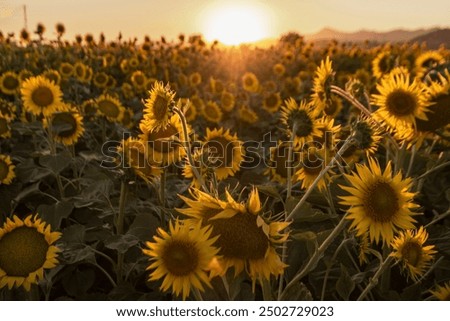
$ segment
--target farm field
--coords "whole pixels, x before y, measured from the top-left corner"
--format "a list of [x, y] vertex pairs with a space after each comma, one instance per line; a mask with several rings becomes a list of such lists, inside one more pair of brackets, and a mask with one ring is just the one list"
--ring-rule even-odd
[[25, 31], [15, 36], [0, 34], [0, 299], [5, 300], [331, 300], [450, 300], [450, 52], [445, 46], [432, 50], [422, 43], [389, 44], [327, 42], [316, 44], [293, 32], [285, 34], [269, 47], [246, 45], [230, 47], [206, 40], [200, 35], [181, 35], [177, 38], [107, 39], [87, 34], [68, 39], [63, 24], [58, 24], [55, 39], [44, 38], [45, 27], [39, 24], [34, 35]]

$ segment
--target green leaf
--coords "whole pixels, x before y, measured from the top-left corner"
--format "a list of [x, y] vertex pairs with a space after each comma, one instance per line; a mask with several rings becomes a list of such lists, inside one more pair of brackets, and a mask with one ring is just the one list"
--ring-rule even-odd
[[50, 224], [55, 229], [59, 228], [62, 220], [69, 217], [74, 207], [72, 203], [65, 201], [61, 201], [50, 205], [43, 204], [38, 207], [37, 211], [40, 217], [45, 221]]
[[94, 270], [90, 268], [85, 269], [81, 270], [77, 268], [71, 273], [67, 273], [62, 280], [62, 284], [66, 292], [70, 295], [75, 297], [79, 297], [83, 295], [91, 288], [94, 283], [96, 278], [96, 274]]
[[139, 243], [139, 239], [135, 236], [130, 234], [127, 234], [123, 235], [115, 235], [110, 237], [109, 239], [105, 240], [105, 247], [109, 248], [110, 249], [116, 250], [120, 253], [124, 253], [130, 248]]
[[25, 183], [31, 183], [42, 180], [44, 178], [52, 174], [52, 173], [49, 169], [40, 167], [41, 166], [36, 165], [32, 158], [25, 160], [21, 163], [16, 166], [15, 171], [17, 178], [21, 181]]
[[155, 233], [159, 225], [159, 219], [154, 215], [150, 213], [144, 213], [137, 215], [133, 222], [129, 228], [127, 234], [133, 235], [141, 241], [146, 241], [150, 240]]
[[[335, 218], [337, 216], [327, 213], [325, 213], [317, 209], [314, 209], [310, 203], [306, 202], [296, 211], [293, 217], [295, 222], [305, 222], [314, 223], [321, 222]], [[292, 205], [293, 200], [288, 200], [288, 202], [286, 205], [288, 211], [290, 212], [294, 208], [290, 209], [289, 206], [293, 206]], [[295, 203], [294, 206], [295, 207], [297, 203]]]
[[257, 190], [262, 193], [275, 199], [283, 200], [282, 199], [282, 198], [278, 191], [278, 190], [275, 186], [267, 185], [257, 185], [255, 186], [259, 189]]
[[65, 153], [60, 153], [62, 154], [54, 155], [45, 155], [40, 157], [39, 160], [40, 165], [52, 171], [53, 174], [58, 174], [63, 170], [69, 165], [71, 161], [71, 157], [69, 154]]
[[338, 294], [342, 299], [347, 300], [348, 300], [355, 287], [355, 284], [353, 280], [349, 274], [346, 267], [345, 266], [341, 264], [341, 274], [339, 278], [336, 283], [336, 289]]

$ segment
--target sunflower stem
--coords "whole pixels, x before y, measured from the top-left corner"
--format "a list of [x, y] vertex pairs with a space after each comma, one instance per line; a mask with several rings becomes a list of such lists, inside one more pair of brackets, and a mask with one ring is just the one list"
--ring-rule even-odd
[[[123, 179], [121, 182], [121, 187], [119, 203], [119, 209], [117, 218], [116, 223], [116, 231], [117, 235], [122, 235], [124, 231], [124, 226], [125, 208], [126, 200], [128, 192], [128, 184]], [[122, 279], [122, 274], [124, 259], [124, 253], [118, 252], [117, 261], [117, 269], [116, 273], [117, 279], [118, 284]]]
[[294, 136], [296, 132], [297, 128], [297, 123], [294, 123], [293, 126], [291, 134], [289, 139], [288, 154], [287, 175], [287, 190], [286, 203], [291, 196], [292, 190], [292, 175], [293, 169], [292, 165], [293, 159], [293, 152]]
[[379, 267], [377, 271], [373, 277], [370, 280], [368, 284], [364, 290], [360, 295], [356, 301], [360, 301], [364, 299], [367, 295], [378, 283], [378, 281], [380, 277], [383, 273], [385, 269], [389, 267], [393, 259], [393, 257], [392, 256], [388, 256], [385, 260]]
[[173, 107], [173, 111], [178, 115], [181, 121], [183, 130], [183, 137], [182, 142], [186, 152], [188, 159], [189, 163], [196, 178], [202, 187], [204, 191], [208, 193], [209, 191], [206, 186], [202, 176], [199, 173], [197, 169], [193, 160], [190, 143], [187, 127], [187, 122], [185, 117], [182, 111], [176, 107]]
[[[50, 147], [50, 151], [52, 156], [56, 156], [57, 154], [56, 146], [56, 142], [54, 138], [52, 127], [52, 123], [51, 119], [47, 119], [48, 127], [47, 133], [49, 140]], [[61, 200], [65, 198], [64, 192], [64, 188], [59, 173], [55, 173], [55, 177], [57, 184]]]
[[347, 138], [345, 142], [334, 157], [333, 157], [328, 165], [324, 167], [300, 200], [295, 207], [286, 218], [286, 222], [287, 221], [291, 220], [306, 201], [309, 196], [322, 178], [334, 165], [338, 158], [341, 158], [344, 153], [350, 145], [354, 143], [354, 136], [352, 135]]
[[416, 152], [416, 145], [413, 145], [411, 150], [411, 154], [407, 171], [406, 173], [406, 177], [409, 177], [412, 169], [415, 158]]
[[347, 222], [346, 214], [344, 215], [327, 238], [325, 240], [314, 253], [312, 256], [300, 272], [298, 272], [295, 276], [287, 285], [282, 293], [281, 298], [284, 298], [288, 290], [298, 282], [311, 271], [315, 268], [317, 264], [322, 257], [324, 253], [337, 236], [344, 228]]
[[[381, 289], [381, 293], [386, 293], [388, 290], [390, 285], [391, 273], [391, 269], [387, 268], [386, 268], [384, 272], [381, 275], [381, 285], [380, 283]], [[385, 260], [389, 257], [390, 251], [389, 247], [386, 243], [383, 247], [383, 256]]]
[[166, 167], [163, 167], [160, 178], [159, 194], [160, 202], [163, 207], [165, 207], [166, 202], [165, 201], [166, 178]]

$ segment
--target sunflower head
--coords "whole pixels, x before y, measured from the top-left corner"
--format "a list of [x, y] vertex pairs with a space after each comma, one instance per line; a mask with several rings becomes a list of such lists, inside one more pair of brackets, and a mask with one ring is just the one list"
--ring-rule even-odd
[[221, 106], [223, 110], [227, 112], [231, 112], [233, 109], [235, 105], [235, 96], [231, 93], [225, 90], [225, 91], [222, 92], [221, 97]]
[[250, 93], [254, 93], [259, 91], [260, 87], [259, 81], [257, 77], [254, 73], [250, 72], [246, 72], [242, 77], [242, 86], [244, 90], [250, 92]]
[[450, 301], [450, 282], [447, 282], [447, 283], [436, 287], [436, 288], [437, 289], [429, 291], [433, 294], [433, 296], [439, 300], [444, 301]]
[[204, 104], [202, 109], [201, 110], [203, 117], [208, 121], [214, 123], [218, 123], [222, 120], [223, 114], [218, 105], [215, 101], [214, 101], [209, 100], [206, 104]]
[[372, 69], [374, 76], [378, 79], [382, 78], [384, 75], [389, 74], [389, 73], [396, 65], [396, 56], [391, 53], [388, 51], [381, 51], [374, 59], [372, 62]]
[[331, 60], [327, 56], [326, 60], [322, 60], [320, 66], [316, 70], [314, 79], [313, 84], [313, 93], [311, 97], [311, 102], [315, 108], [316, 115], [320, 114], [323, 111], [328, 110], [329, 112], [334, 108], [330, 105], [332, 104], [331, 95], [331, 86], [334, 80], [334, 73]]
[[0, 288], [6, 286], [10, 289], [22, 286], [29, 292], [32, 284], [37, 284], [43, 277], [44, 269], [50, 269], [56, 266], [58, 263], [57, 257], [60, 250], [52, 244], [60, 238], [61, 233], [51, 231], [51, 227], [36, 216], [30, 215], [23, 220], [14, 215], [12, 220], [8, 218], [0, 230]]
[[409, 277], [416, 281], [424, 274], [429, 267], [435, 253], [434, 245], [424, 246], [424, 244], [428, 238], [428, 234], [424, 228], [420, 226], [419, 230], [409, 230], [403, 231], [392, 241], [391, 245], [393, 249], [392, 256], [401, 262], [403, 269], [406, 270]]
[[239, 119], [247, 123], [252, 124], [256, 123], [257, 122], [259, 118], [256, 112], [246, 105], [244, 105], [240, 107], [238, 111], [239, 117]]
[[412, 200], [415, 194], [407, 191], [411, 188], [412, 182], [410, 178], [403, 179], [401, 172], [393, 175], [390, 162], [388, 163], [383, 173], [376, 159], [369, 158], [369, 166], [356, 164], [356, 171], [346, 176], [350, 186], [339, 186], [344, 190], [351, 194], [350, 196], [340, 196], [341, 200], [340, 203], [351, 207], [348, 209], [347, 219], [352, 220], [351, 228], [355, 228], [358, 236], [369, 233], [369, 238], [371, 242], [375, 241], [378, 243], [381, 239], [388, 244], [392, 241], [395, 232], [399, 230], [410, 229], [414, 227], [414, 213], [410, 210], [418, 207]]
[[0, 154], [0, 185], [2, 184], [7, 185], [11, 184], [11, 183], [15, 176], [15, 171], [14, 173], [15, 166], [12, 162], [10, 156], [6, 155]]
[[95, 101], [98, 107], [97, 111], [97, 115], [106, 117], [107, 120], [111, 122], [120, 122], [123, 117], [124, 108], [120, 100], [108, 94], [103, 94], [96, 98]]
[[146, 248], [142, 252], [150, 258], [150, 263], [147, 269], [152, 271], [149, 276], [149, 281], [162, 280], [161, 290], [166, 291], [170, 289], [177, 296], [181, 295], [184, 301], [189, 295], [192, 288], [204, 291], [204, 285], [211, 287], [210, 280], [207, 273], [209, 271], [211, 262], [218, 253], [218, 249], [213, 246], [218, 237], [211, 237], [211, 227], [201, 227], [201, 221], [195, 224], [185, 224], [179, 220], [169, 222], [169, 231], [158, 228], [158, 235], [153, 237], [154, 242], [146, 242]]
[[18, 93], [21, 83], [19, 77], [15, 72], [7, 71], [0, 75], [0, 92], [4, 93], [6, 95], [14, 95]]
[[155, 82], [152, 89], [150, 90], [149, 95], [150, 97], [146, 100], [145, 104], [144, 115], [144, 119], [148, 122], [150, 126], [156, 129], [160, 128], [164, 128], [168, 123], [170, 118], [173, 113], [171, 108], [174, 103], [174, 99], [175, 93], [171, 90], [169, 85], [164, 86], [162, 82]]
[[11, 137], [10, 118], [6, 117], [0, 112], [0, 138], [7, 138]]
[[45, 116], [50, 116], [54, 112], [55, 112], [61, 103], [61, 99], [62, 93], [59, 86], [55, 85], [53, 82], [42, 76], [35, 77], [32, 77], [26, 80], [22, 85], [21, 90], [22, 98], [25, 110], [38, 116], [42, 114]]
[[54, 140], [61, 143], [66, 146], [74, 145], [83, 134], [84, 132], [83, 118], [77, 110], [76, 108], [67, 104], [61, 104], [57, 112], [53, 113], [51, 116], [44, 119], [44, 127], [51, 131]]
[[263, 102], [263, 109], [271, 113], [274, 113], [278, 111], [282, 103], [282, 100], [279, 92], [270, 92], [269, 93], [264, 95]]
[[380, 129], [372, 122], [367, 118], [365, 117], [355, 122], [353, 129], [355, 137], [355, 142], [356, 148], [364, 152], [368, 155], [373, 155], [377, 150], [380, 142], [382, 138], [382, 134]]
[[439, 51], [435, 50], [429, 50], [431, 51], [426, 51], [417, 56], [416, 60], [415, 61], [415, 65], [416, 77], [421, 78], [423, 78], [430, 70], [431, 69], [436, 67], [441, 64], [445, 63], [445, 59]]

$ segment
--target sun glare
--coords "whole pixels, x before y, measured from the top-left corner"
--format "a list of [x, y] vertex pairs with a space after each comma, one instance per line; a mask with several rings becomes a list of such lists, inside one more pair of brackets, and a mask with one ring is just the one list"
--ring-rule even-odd
[[251, 43], [262, 39], [268, 36], [267, 23], [268, 15], [264, 8], [255, 4], [256, 5], [234, 4], [228, 3], [221, 6], [215, 6], [209, 9], [206, 13], [204, 28], [204, 37], [209, 41], [217, 40], [226, 45], [237, 45], [243, 43]]

